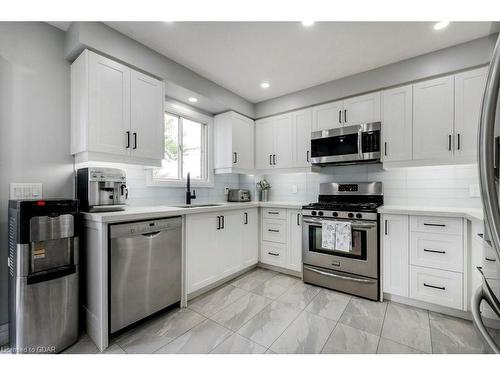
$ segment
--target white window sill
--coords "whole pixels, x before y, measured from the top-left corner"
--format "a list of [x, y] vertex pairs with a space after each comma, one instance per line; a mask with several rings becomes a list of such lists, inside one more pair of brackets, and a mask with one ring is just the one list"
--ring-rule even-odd
[[[146, 185], [150, 187], [175, 187], [177, 188], [182, 187], [186, 187], [186, 181], [181, 181], [165, 180], [148, 178]], [[211, 181], [198, 181], [192, 180], [190, 185], [192, 188], [195, 187], [213, 188], [216, 185]]]

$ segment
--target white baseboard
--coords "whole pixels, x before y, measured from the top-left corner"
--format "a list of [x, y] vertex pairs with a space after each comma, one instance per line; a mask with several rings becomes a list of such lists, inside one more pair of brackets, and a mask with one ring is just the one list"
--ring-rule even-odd
[[9, 340], [9, 328], [8, 323], [6, 324], [0, 325], [0, 346], [8, 344]]

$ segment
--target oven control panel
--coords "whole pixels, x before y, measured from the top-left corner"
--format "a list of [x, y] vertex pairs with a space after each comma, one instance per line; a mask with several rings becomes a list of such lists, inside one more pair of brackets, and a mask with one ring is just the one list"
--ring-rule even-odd
[[327, 219], [328, 218], [340, 219], [357, 220], [370, 220], [372, 221], [377, 220], [378, 214], [375, 212], [355, 212], [341, 211], [319, 210], [314, 210], [304, 209], [302, 211], [302, 215], [305, 216], [321, 218]]

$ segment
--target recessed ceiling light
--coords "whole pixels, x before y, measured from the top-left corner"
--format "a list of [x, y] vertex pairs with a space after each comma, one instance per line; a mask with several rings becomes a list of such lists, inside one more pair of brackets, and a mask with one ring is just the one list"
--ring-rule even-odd
[[194, 97], [190, 97], [189, 96], [188, 101], [192, 103], [196, 103], [198, 100], [198, 99]]
[[302, 21], [302, 25], [305, 27], [309, 27], [313, 25], [316, 22], [312, 21]]
[[449, 24], [451, 22], [447, 21], [440, 21], [433, 25], [434, 30], [440, 30], [446, 28]]
[[266, 89], [270, 87], [270, 83], [268, 82], [262, 82], [261, 85], [262, 88]]

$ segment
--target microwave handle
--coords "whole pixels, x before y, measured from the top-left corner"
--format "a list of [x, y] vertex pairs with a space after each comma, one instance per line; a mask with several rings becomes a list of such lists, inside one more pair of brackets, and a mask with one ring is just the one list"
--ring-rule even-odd
[[362, 141], [362, 131], [361, 126], [358, 131], [358, 135], [357, 144], [359, 160], [362, 160], [363, 158]]

